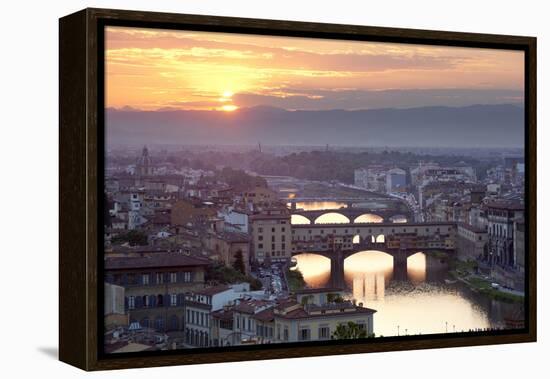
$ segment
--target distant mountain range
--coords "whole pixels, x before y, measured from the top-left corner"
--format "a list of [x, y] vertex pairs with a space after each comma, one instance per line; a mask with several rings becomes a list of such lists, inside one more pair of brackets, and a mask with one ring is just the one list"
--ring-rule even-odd
[[265, 145], [321, 145], [364, 146], [472, 147], [522, 147], [524, 142], [524, 110], [522, 106], [511, 104], [495, 105], [475, 105], [463, 107], [448, 107], [440, 106], [398, 109], [294, 111], [264, 106], [240, 109], [233, 112], [211, 111], [173, 110], [145, 111], [129, 109], [106, 109], [106, 132], [108, 144], [236, 144], [240, 145], [261, 143]]

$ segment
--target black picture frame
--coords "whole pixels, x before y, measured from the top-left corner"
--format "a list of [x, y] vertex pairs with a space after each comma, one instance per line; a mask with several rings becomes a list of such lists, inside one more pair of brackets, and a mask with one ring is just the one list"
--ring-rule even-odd
[[[59, 320], [59, 356], [61, 361], [86, 370], [97, 370], [313, 356], [527, 342], [536, 342], [536, 88], [536, 37], [527, 37], [312, 23], [103, 9], [86, 9], [59, 19], [59, 73], [60, 183]], [[436, 335], [378, 338], [371, 341], [336, 341], [200, 349], [107, 355], [102, 353], [103, 259], [102, 209], [104, 140], [104, 47], [103, 30], [104, 26], [123, 26], [317, 38], [519, 50], [525, 52], [525, 139], [526, 171], [525, 211], [526, 217], [526, 316], [525, 329]]]

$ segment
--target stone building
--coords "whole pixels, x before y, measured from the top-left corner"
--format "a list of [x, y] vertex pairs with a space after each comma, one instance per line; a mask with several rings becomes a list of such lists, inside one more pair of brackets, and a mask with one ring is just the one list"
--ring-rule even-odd
[[185, 343], [191, 347], [201, 347], [218, 346], [218, 341], [214, 339], [212, 330], [214, 326], [212, 316], [213, 313], [231, 304], [250, 289], [248, 283], [242, 283], [230, 285], [222, 285], [211, 287], [207, 287], [193, 291], [185, 296], [185, 317], [186, 321], [185, 330]]
[[191, 224], [203, 223], [209, 220], [209, 219], [217, 216], [217, 212], [215, 208], [206, 206], [200, 202], [188, 200], [177, 200], [172, 206], [170, 215], [171, 219], [171, 226], [184, 226]]
[[303, 306], [297, 302], [292, 302], [284, 303], [274, 308], [274, 320], [275, 334], [274, 339], [278, 342], [295, 342], [319, 340], [326, 340], [330, 339], [339, 324], [344, 324], [350, 322], [356, 323], [359, 327], [366, 330], [367, 335], [374, 335], [373, 317], [375, 310], [355, 305], [348, 301], [340, 303], [335, 303], [319, 305], [315, 304], [310, 304]]
[[277, 203], [279, 200], [277, 192], [265, 187], [255, 187], [255, 188], [242, 192], [241, 196], [242, 196], [244, 202], [250, 210], [250, 205], [254, 209], [258, 207], [267, 207], [272, 204]]
[[487, 252], [487, 244], [488, 238], [487, 231], [467, 224], [458, 224], [457, 231], [456, 251], [458, 258], [465, 261], [470, 260], [477, 260], [482, 258]]
[[250, 216], [253, 258], [260, 263], [266, 261], [284, 261], [290, 259], [292, 251], [292, 243], [291, 216], [287, 209], [278, 209], [267, 210], [261, 213]]
[[125, 308], [125, 294], [124, 287], [106, 283], [104, 285], [104, 324], [106, 329], [109, 330], [120, 326], [124, 327], [129, 325], [128, 315]]
[[515, 221], [523, 218], [524, 212], [524, 204], [514, 201], [495, 201], [487, 204], [488, 240], [489, 245], [488, 252], [485, 258], [492, 265], [496, 264], [505, 268], [515, 268], [517, 265], [517, 259], [516, 252], [514, 248], [514, 225]]
[[250, 270], [250, 254], [249, 250], [250, 244], [250, 235], [244, 233], [223, 231], [218, 233], [212, 232], [207, 234], [203, 240], [205, 246], [211, 253], [210, 259], [211, 258], [220, 262], [229, 267], [233, 267], [239, 255], [241, 255], [244, 267], [244, 274], [248, 274]]
[[105, 259], [105, 283], [124, 287], [124, 307], [129, 316], [130, 323], [139, 322], [141, 326], [145, 328], [149, 327], [159, 331], [173, 331], [182, 330], [185, 324], [184, 313], [184, 294], [195, 289], [203, 288], [205, 281], [205, 268], [210, 264], [207, 259], [176, 253], [164, 253], [160, 252], [141, 257], [117, 257]]
[[514, 248], [516, 259], [516, 265], [519, 272], [523, 274], [525, 271], [525, 252], [526, 248], [525, 243], [525, 222], [522, 218], [514, 222]]

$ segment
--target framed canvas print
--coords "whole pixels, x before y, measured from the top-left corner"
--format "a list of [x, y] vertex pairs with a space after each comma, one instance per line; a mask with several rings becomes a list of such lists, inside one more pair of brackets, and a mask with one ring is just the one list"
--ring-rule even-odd
[[523, 37], [95, 9], [87, 9], [60, 19], [60, 360], [84, 369], [92, 370], [524, 342], [536, 341], [536, 39]]

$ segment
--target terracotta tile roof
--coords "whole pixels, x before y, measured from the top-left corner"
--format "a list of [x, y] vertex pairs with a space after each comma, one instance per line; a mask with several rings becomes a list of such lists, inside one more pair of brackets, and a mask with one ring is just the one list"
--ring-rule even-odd
[[252, 317], [257, 320], [266, 322], [273, 321], [274, 319], [274, 307], [271, 307], [257, 313]]
[[255, 314], [257, 309], [263, 307], [267, 306], [269, 304], [267, 301], [261, 300], [252, 299], [250, 300], [241, 300], [236, 306], [235, 304], [234, 310], [237, 312], [251, 314]]
[[212, 317], [218, 319], [222, 320], [226, 320], [228, 321], [233, 319], [233, 310], [231, 309], [227, 310], [222, 308], [222, 309], [215, 311], [211, 313]]
[[516, 201], [492, 201], [487, 203], [487, 207], [490, 208], [508, 210], [524, 210], [524, 206], [525, 205], [520, 202]]
[[160, 268], [179, 267], [202, 266], [210, 265], [210, 261], [206, 258], [185, 255], [180, 253], [160, 253], [160, 252], [153, 255], [142, 257], [118, 257], [106, 258], [105, 260], [104, 269], [109, 270], [140, 269], [147, 268]]
[[209, 287], [205, 287], [205, 288], [194, 291], [195, 294], [210, 296], [220, 293], [224, 292], [231, 289], [231, 286], [227, 285], [216, 285], [218, 286]]

